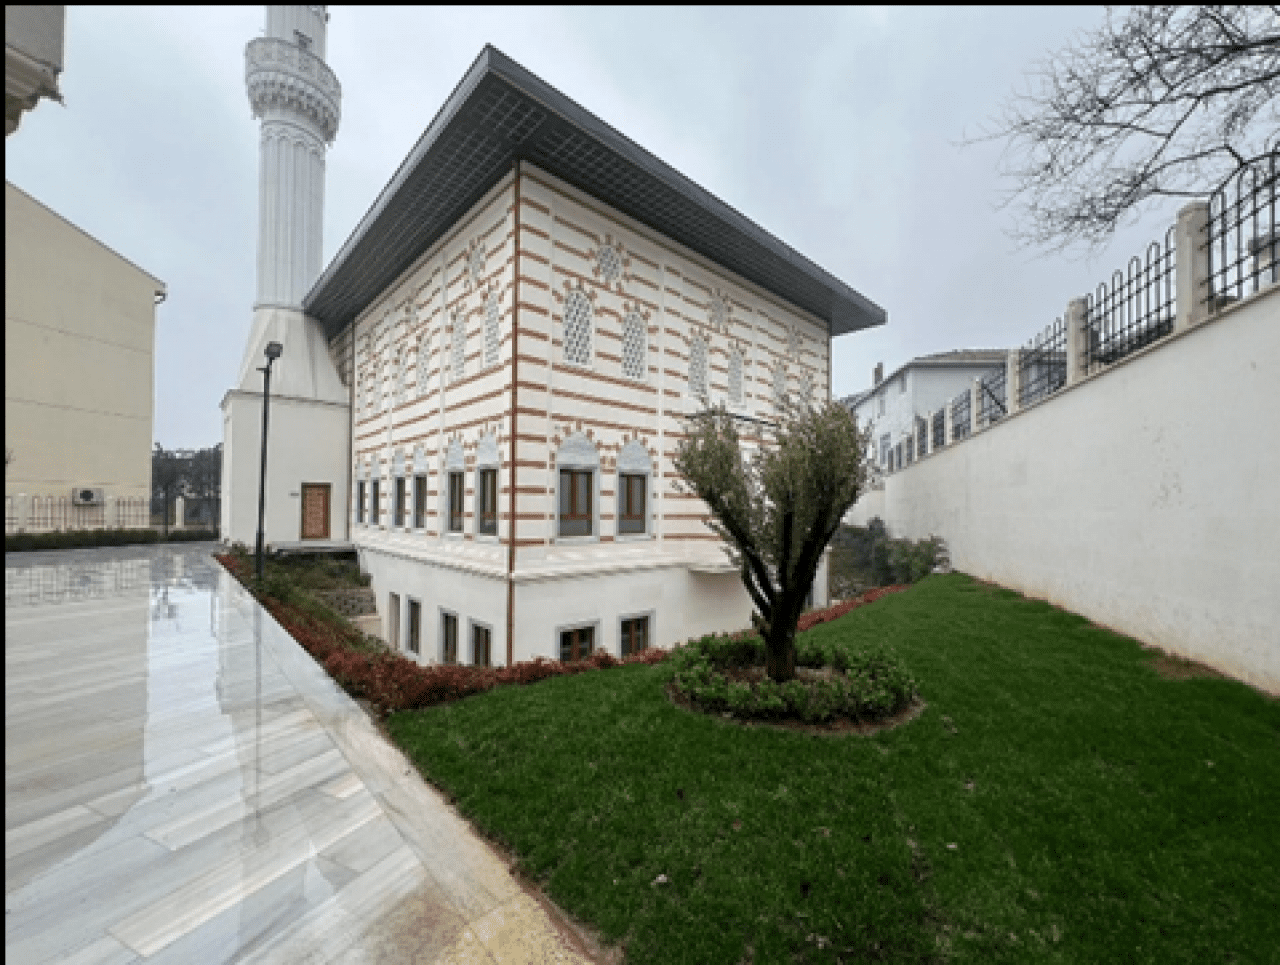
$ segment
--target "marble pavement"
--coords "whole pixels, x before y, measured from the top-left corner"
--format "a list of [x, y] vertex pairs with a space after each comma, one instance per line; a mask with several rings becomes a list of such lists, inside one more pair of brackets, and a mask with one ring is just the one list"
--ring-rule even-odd
[[379, 734], [362, 712], [211, 557], [212, 544], [6, 554], [5, 647], [6, 705], [6, 959], [13, 965], [163, 963], [506, 963], [594, 961], [573, 931], [511, 876], [503, 862]]

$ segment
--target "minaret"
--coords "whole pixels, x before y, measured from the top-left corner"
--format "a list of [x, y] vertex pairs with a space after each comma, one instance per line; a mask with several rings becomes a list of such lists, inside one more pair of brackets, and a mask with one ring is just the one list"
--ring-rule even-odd
[[325, 6], [266, 6], [266, 33], [246, 44], [246, 89], [254, 118], [260, 118], [258, 258], [253, 322], [235, 387], [225, 396], [222, 539], [252, 544], [256, 518], [264, 349], [270, 341], [283, 344], [283, 354], [272, 368], [266, 538], [270, 544], [307, 538], [305, 519], [318, 526], [305, 484], [330, 486], [331, 515], [330, 539], [345, 540], [348, 395], [331, 357], [322, 325], [302, 312], [303, 299], [321, 273], [325, 151], [336, 135], [340, 118], [340, 85], [325, 61], [328, 14]]

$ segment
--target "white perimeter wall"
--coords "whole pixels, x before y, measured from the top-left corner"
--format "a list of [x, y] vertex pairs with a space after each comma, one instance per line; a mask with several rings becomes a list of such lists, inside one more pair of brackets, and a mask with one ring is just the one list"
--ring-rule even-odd
[[1272, 289], [1129, 358], [1116, 366], [886, 478], [884, 491], [854, 509], [853, 520], [880, 514], [892, 535], [918, 539], [935, 533], [946, 538], [954, 568], [1064, 607], [1144, 642], [1208, 664], [1271, 692], [1280, 694], [1280, 289]]

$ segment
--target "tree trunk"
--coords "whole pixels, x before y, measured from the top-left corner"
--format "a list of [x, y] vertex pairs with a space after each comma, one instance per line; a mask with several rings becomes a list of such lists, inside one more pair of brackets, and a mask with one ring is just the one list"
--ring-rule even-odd
[[784, 683], [795, 678], [795, 670], [796, 654], [793, 635], [774, 631], [766, 639], [766, 668], [768, 677], [778, 683]]

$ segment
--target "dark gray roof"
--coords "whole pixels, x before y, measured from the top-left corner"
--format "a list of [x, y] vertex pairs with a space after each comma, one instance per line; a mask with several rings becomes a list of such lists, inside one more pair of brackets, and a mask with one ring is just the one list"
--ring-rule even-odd
[[652, 155], [491, 46], [487, 45], [358, 226], [304, 299], [304, 310], [322, 321], [330, 337], [340, 331], [433, 244], [522, 158], [827, 322], [831, 335], [838, 335], [885, 323], [887, 312]]

